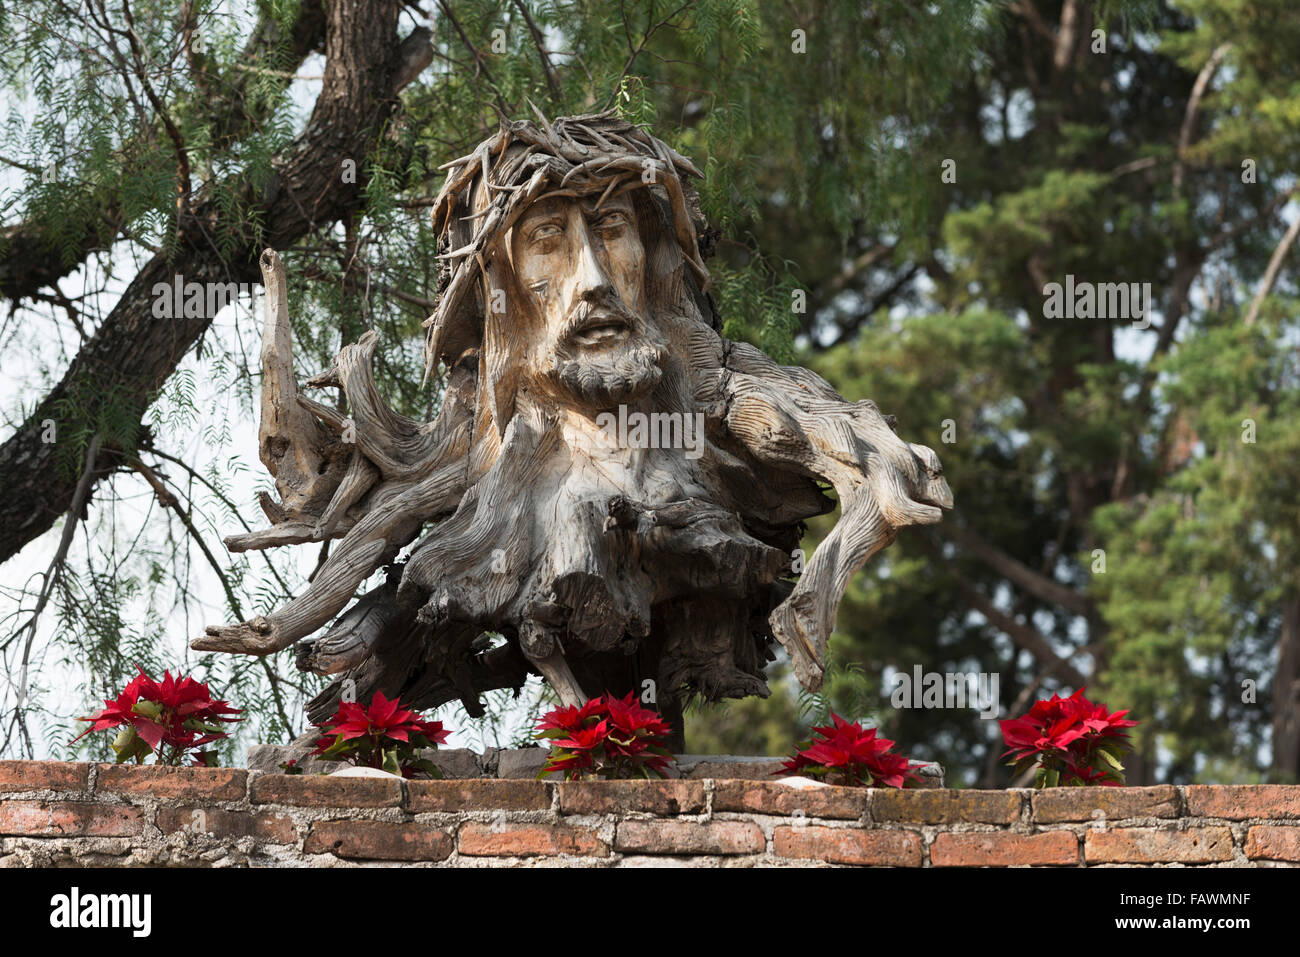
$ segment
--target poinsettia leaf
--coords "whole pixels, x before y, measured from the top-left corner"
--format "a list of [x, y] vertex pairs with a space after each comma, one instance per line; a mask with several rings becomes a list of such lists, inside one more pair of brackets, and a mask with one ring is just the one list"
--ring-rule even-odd
[[1114, 739], [1105, 739], [1096, 746], [1095, 750], [1106, 754], [1111, 757], [1118, 759], [1133, 749], [1132, 743], [1125, 741], [1121, 741]]
[[1038, 760], [1037, 755], [1029, 755], [1014, 763], [1013, 775], [1018, 777], [1028, 771]]
[[1124, 769], [1122, 764], [1115, 755], [1104, 749], [1099, 748], [1094, 752], [1099, 756], [1116, 771], [1122, 772]]
[[133, 760], [138, 764], [143, 762], [144, 758], [154, 752], [147, 743], [138, 736], [133, 735], [125, 744], [117, 756], [115, 763], [120, 764]]
[[161, 713], [163, 709], [162, 705], [153, 701], [139, 700], [133, 705], [131, 710], [135, 713], [139, 714], [151, 719], [156, 719]]
[[127, 724], [115, 737], [111, 746], [116, 753], [120, 754], [131, 746], [132, 742], [136, 737], [136, 733], [133, 726]]
[[182, 724], [182, 728], [191, 731], [196, 731], [224, 736], [229, 736], [224, 728], [218, 725], [214, 725], [197, 718], [191, 718], [186, 720]]
[[357, 746], [353, 741], [345, 740], [341, 735], [336, 738], [334, 742], [324, 750], [320, 756], [332, 760], [336, 760], [341, 759], [341, 755], [358, 750]]
[[387, 750], [383, 752], [382, 769], [391, 773], [401, 775], [401, 769], [396, 750]]
[[134, 722], [134, 726], [138, 735], [148, 743], [151, 749], [157, 749], [167, 733], [167, 729], [154, 721], [142, 716], [137, 718]]
[[112, 748], [116, 755], [116, 763], [121, 764], [136, 756], [136, 743], [140, 741], [133, 726], [129, 725], [120, 731], [112, 743]]

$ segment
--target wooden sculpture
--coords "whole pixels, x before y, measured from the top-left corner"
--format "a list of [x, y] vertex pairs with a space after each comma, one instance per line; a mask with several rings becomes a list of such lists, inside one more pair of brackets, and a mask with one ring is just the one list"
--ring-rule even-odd
[[[769, 694], [762, 671], [779, 640], [804, 688], [819, 688], [837, 607], [852, 574], [907, 525], [937, 523], [952, 499], [933, 450], [903, 441], [872, 401], [848, 402], [812, 371], [776, 364], [756, 347], [722, 338], [703, 257], [711, 238], [689, 178], [701, 176], [691, 162], [642, 129], [608, 114], [508, 123], [473, 153], [452, 162], [432, 215], [443, 246], [436, 313], [427, 321], [427, 373], [444, 364], [446, 389], [437, 418], [421, 423], [391, 411], [372, 383], [373, 331], [340, 352], [331, 368], [305, 385], [343, 389], [347, 414], [300, 393], [293, 369], [283, 265], [271, 249], [261, 256], [266, 292], [260, 453], [280, 496], [261, 498], [271, 528], [225, 539], [232, 552], [335, 539], [328, 557], [303, 593], [269, 615], [232, 626], [208, 627], [194, 649], [265, 655], [299, 642], [299, 668], [338, 679], [307, 708], [313, 720], [333, 712], [344, 678], [352, 678], [359, 701], [379, 689], [419, 708], [459, 699], [477, 717], [482, 691], [520, 686], [530, 672], [540, 674], [569, 705], [604, 692], [654, 689], [660, 709], [676, 718], [688, 693], [711, 699]], [[798, 576], [792, 570], [805, 520], [835, 507], [820, 483], [833, 485], [843, 514]], [[361, 584], [383, 569], [387, 580], [356, 598]]]

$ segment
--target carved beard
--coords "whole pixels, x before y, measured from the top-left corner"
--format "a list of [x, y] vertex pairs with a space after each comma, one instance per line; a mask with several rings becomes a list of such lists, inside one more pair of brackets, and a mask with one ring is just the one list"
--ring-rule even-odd
[[[595, 302], [583, 302], [568, 316], [540, 371], [554, 391], [571, 397], [586, 407], [601, 409], [632, 401], [646, 394], [659, 383], [667, 355], [667, 342], [652, 320], [629, 309], [614, 295]], [[622, 325], [621, 341], [605, 344], [583, 342], [586, 331]]]

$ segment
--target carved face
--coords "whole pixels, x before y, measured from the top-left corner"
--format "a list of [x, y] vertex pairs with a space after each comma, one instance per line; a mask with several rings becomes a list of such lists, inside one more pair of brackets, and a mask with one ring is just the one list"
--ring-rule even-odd
[[533, 329], [529, 379], [560, 400], [595, 410], [641, 396], [659, 381], [667, 344], [645, 310], [644, 251], [635, 206], [625, 193], [596, 208], [598, 196], [547, 198], [531, 207], [514, 227], [510, 240], [511, 258], [517, 284]]

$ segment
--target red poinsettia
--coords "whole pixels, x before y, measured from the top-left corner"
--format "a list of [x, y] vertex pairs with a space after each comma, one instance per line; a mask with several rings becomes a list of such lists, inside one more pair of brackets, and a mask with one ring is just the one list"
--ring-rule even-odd
[[551, 740], [552, 750], [539, 777], [562, 771], [566, 780], [579, 780], [585, 777], [612, 779], [640, 777], [664, 777], [673, 757], [665, 745], [672, 728], [656, 711], [640, 707], [633, 692], [621, 699], [608, 694], [589, 700], [584, 705], [558, 708], [547, 713], [538, 723], [536, 737]]
[[834, 783], [847, 786], [875, 786], [904, 787], [908, 780], [918, 778], [909, 759], [891, 750], [895, 741], [879, 737], [875, 728], [863, 729], [858, 722], [848, 722], [832, 711], [832, 726], [813, 727], [814, 740], [802, 744], [794, 755], [775, 774], [790, 773], [820, 777], [836, 777]]
[[378, 768], [409, 778], [425, 773], [432, 777], [441, 777], [441, 770], [429, 760], [419, 756], [420, 749], [434, 749], [446, 741], [449, 734], [440, 721], [426, 721], [414, 712], [401, 707], [400, 697], [390, 700], [378, 689], [368, 707], [352, 702], [341, 702], [335, 715], [320, 727], [324, 734], [317, 742], [313, 755], [332, 761], [346, 761], [354, 765]]
[[[73, 739], [73, 743], [89, 733], [119, 727], [123, 728], [112, 743], [119, 764], [133, 759], [140, 764], [149, 753], [157, 753], [159, 764], [178, 765], [186, 753], [229, 735], [217, 722], [231, 723], [242, 719], [233, 716], [243, 713], [222, 701], [213, 699], [208, 686], [189, 677], [175, 678], [166, 670], [162, 682], [153, 680], [137, 665], [138, 674], [115, 699], [105, 699], [106, 708], [94, 715], [77, 719], [91, 722], [90, 728]], [[216, 751], [198, 751], [192, 756], [194, 765], [215, 766]]]
[[1127, 710], [1109, 713], [1104, 705], [1093, 703], [1084, 696], [1085, 688], [1081, 688], [1067, 699], [1055, 694], [1051, 699], [1036, 702], [1025, 717], [1001, 720], [1001, 729], [1008, 749], [1002, 757], [1010, 757], [1018, 775], [1036, 764], [1035, 787], [1096, 784], [1118, 786], [1124, 783], [1121, 755], [1132, 747], [1125, 729], [1140, 723], [1126, 718]]

